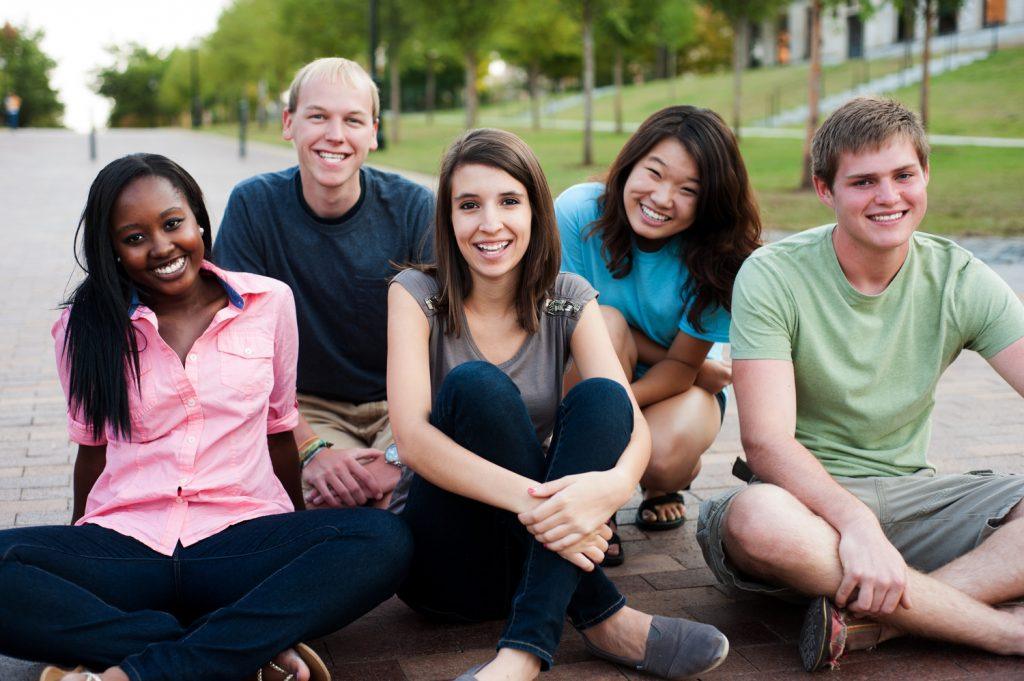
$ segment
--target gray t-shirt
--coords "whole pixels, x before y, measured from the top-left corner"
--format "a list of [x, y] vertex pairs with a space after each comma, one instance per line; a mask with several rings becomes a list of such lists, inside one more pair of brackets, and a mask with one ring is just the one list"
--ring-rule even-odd
[[[498, 366], [518, 387], [535, 429], [539, 443], [545, 443], [552, 433], [562, 394], [562, 381], [570, 354], [570, 340], [584, 306], [597, 297], [597, 292], [586, 280], [577, 275], [563, 272], [558, 275], [552, 289], [542, 305], [538, 331], [528, 337], [513, 357]], [[463, 313], [462, 336], [444, 334], [442, 321], [437, 318], [435, 301], [439, 294], [438, 283], [433, 277], [415, 269], [405, 269], [392, 280], [407, 290], [419, 304], [430, 325], [429, 353], [432, 400], [448, 373], [457, 366], [470, 361], [487, 361], [474, 342]], [[402, 511], [412, 476], [412, 471], [407, 468], [393, 494], [390, 509], [396, 512]]]

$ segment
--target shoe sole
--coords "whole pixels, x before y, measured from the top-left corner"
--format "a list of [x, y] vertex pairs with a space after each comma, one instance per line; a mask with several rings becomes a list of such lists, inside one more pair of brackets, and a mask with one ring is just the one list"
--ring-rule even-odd
[[332, 675], [320, 656], [309, 646], [304, 643], [297, 643], [294, 648], [299, 656], [306, 664], [310, 671], [310, 681], [332, 681]]
[[831, 633], [831, 626], [830, 605], [827, 598], [819, 596], [810, 604], [800, 631], [798, 647], [802, 663], [806, 671], [812, 672], [822, 668], [827, 654], [830, 650]]

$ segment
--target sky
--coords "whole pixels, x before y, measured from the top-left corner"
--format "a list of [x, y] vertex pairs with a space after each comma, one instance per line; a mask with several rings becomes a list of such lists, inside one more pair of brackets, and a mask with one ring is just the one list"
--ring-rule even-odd
[[0, 25], [7, 21], [18, 27], [26, 25], [33, 30], [44, 29], [43, 50], [58, 64], [50, 73], [51, 81], [65, 107], [64, 125], [85, 132], [93, 125], [104, 126], [111, 106], [110, 101], [95, 94], [91, 88], [94, 71], [111, 64], [113, 60], [106, 50], [106, 46], [138, 43], [152, 50], [192, 45], [197, 38], [211, 33], [222, 10], [231, 0], [41, 0], [1, 0], [0, 5]]

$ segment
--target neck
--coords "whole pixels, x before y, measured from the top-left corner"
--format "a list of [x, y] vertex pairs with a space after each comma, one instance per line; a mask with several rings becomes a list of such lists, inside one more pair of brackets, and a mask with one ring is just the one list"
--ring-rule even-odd
[[188, 291], [176, 296], [156, 296], [150, 295], [140, 296], [142, 301], [159, 317], [164, 316], [188, 316], [196, 313], [207, 305], [214, 299], [223, 293], [222, 287], [201, 273], [194, 284]]
[[849, 237], [844, 230], [836, 228], [832, 234], [833, 245], [840, 266], [849, 283], [858, 291], [866, 295], [878, 295], [884, 291], [902, 268], [909, 252], [909, 240], [896, 248], [886, 249], [873, 249], [865, 247]]
[[499, 280], [484, 279], [472, 274], [473, 286], [471, 293], [463, 302], [468, 311], [478, 316], [504, 316], [510, 313], [514, 313], [515, 305], [515, 299], [516, 277], [519, 271], [515, 271]]
[[340, 217], [349, 211], [358, 201], [361, 195], [360, 172], [355, 172], [351, 178], [339, 187], [326, 187], [319, 184], [300, 170], [300, 178], [303, 197], [310, 209], [320, 218], [331, 219]]

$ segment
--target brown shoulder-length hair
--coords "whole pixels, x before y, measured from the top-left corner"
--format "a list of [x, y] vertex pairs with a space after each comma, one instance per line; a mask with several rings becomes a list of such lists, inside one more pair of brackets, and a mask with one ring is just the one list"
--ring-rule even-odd
[[443, 321], [445, 333], [461, 336], [463, 306], [473, 287], [468, 266], [455, 240], [452, 222], [452, 179], [456, 170], [464, 165], [477, 164], [492, 167], [506, 172], [525, 187], [532, 215], [530, 240], [519, 267], [519, 278], [516, 286], [515, 305], [518, 324], [527, 333], [535, 333], [539, 325], [539, 308], [553, 286], [560, 267], [560, 245], [550, 189], [540, 164], [530, 147], [516, 135], [503, 130], [484, 128], [468, 131], [451, 144], [443, 157], [440, 170], [435, 215], [435, 241], [436, 265], [420, 268], [436, 277], [440, 291], [435, 303]]
[[702, 332], [701, 316], [713, 304], [730, 311], [733, 282], [742, 262], [761, 244], [761, 221], [746, 169], [734, 135], [718, 114], [708, 109], [681, 105], [664, 108], [647, 118], [625, 144], [608, 171], [604, 192], [599, 201], [603, 213], [587, 234], [587, 238], [598, 235], [602, 242], [602, 254], [608, 269], [615, 278], [623, 278], [631, 272], [633, 235], [624, 204], [624, 187], [636, 164], [665, 138], [677, 139], [693, 160], [698, 170], [700, 186], [694, 223], [682, 233], [683, 246], [682, 255], [691, 276], [679, 294], [694, 296], [686, 317], [694, 328]]

